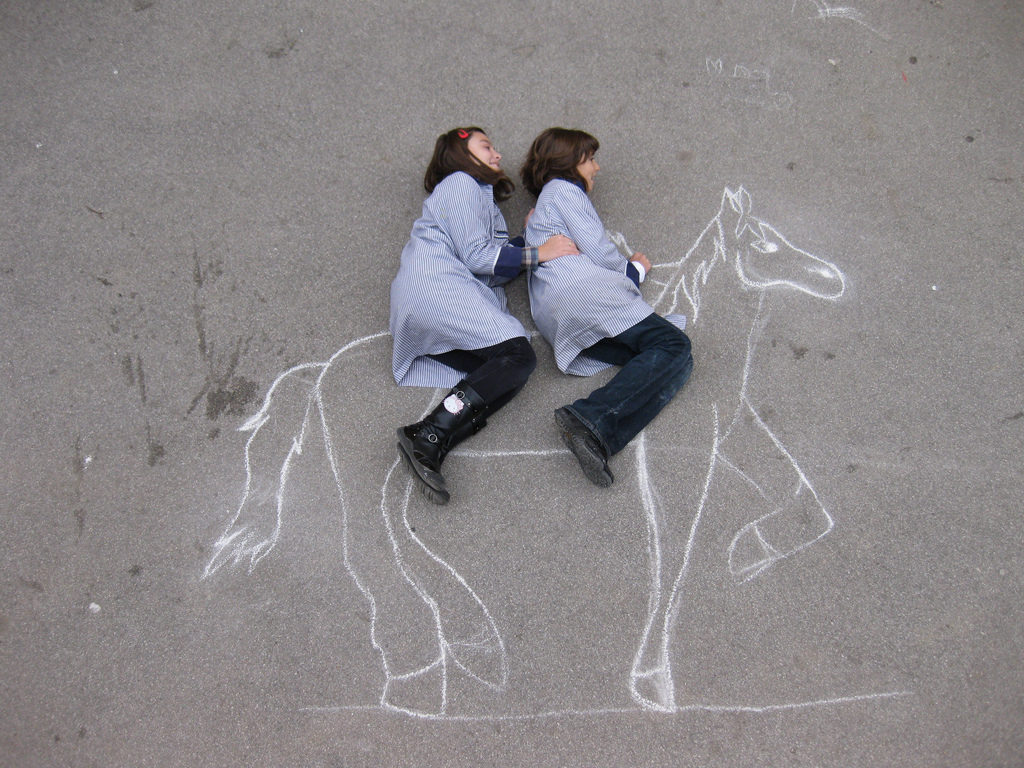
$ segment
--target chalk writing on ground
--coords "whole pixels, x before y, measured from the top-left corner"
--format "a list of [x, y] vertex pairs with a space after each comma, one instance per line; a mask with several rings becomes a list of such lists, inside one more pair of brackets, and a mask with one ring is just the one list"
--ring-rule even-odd
[[789, 93], [774, 91], [771, 86], [771, 72], [766, 68], [750, 66], [742, 64], [733, 64], [729, 70], [720, 58], [713, 58], [708, 55], [705, 59], [705, 71], [712, 78], [711, 83], [729, 85], [729, 95], [747, 104], [784, 109], [792, 106], [793, 98]]
[[837, 6], [823, 0], [794, 0], [791, 13], [796, 14], [798, 6], [803, 11], [808, 4], [813, 6], [814, 14], [806, 18], [821, 20], [839, 19], [852, 21], [884, 39], [888, 39], [887, 35], [870, 25], [866, 20], [863, 12], [851, 6]]

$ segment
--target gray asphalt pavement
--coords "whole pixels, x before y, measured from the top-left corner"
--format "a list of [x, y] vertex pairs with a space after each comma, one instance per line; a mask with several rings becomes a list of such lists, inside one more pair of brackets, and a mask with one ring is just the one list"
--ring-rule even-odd
[[[986, 766], [1024, 765], [1024, 557], [1022, 551], [1024, 184], [1024, 9], [1019, 2], [765, 0], [540, 3], [95, 0], [0, 0], [0, 436], [0, 766]], [[461, 123], [485, 126], [514, 173], [534, 135], [551, 124], [586, 129], [602, 141], [594, 202], [608, 227], [657, 264], [643, 292], [658, 311], [685, 313], [696, 359], [693, 379], [643, 435], [611, 462], [617, 482], [607, 491], [588, 484], [560, 443], [550, 412], [598, 383], [560, 375], [544, 339], [533, 338], [540, 365], [522, 394], [445, 462], [454, 501], [441, 509], [418, 497], [395, 462], [394, 427], [415, 420], [438, 393], [396, 386], [390, 376], [387, 291], [423, 197], [422, 175], [437, 134]], [[531, 202], [521, 188], [502, 209], [518, 231]], [[511, 309], [532, 328], [523, 279], [510, 287]]]

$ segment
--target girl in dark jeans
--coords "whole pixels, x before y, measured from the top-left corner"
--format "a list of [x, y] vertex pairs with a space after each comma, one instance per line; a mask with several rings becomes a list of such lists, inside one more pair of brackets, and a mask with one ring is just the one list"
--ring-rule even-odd
[[587, 376], [614, 364], [622, 368], [604, 387], [555, 411], [555, 418], [567, 447], [574, 453], [588, 479], [605, 488], [614, 481], [607, 459], [625, 447], [668, 403], [689, 378], [693, 365], [690, 340], [680, 327], [686, 320], [679, 316], [660, 317], [643, 299], [639, 287], [651, 266], [644, 254], [636, 253], [628, 261], [610, 240], [589, 198], [599, 166], [594, 157], [599, 145], [594, 137], [581, 131], [552, 128], [541, 133], [533, 142], [521, 172], [526, 189], [539, 198], [526, 228], [526, 243], [542, 242], [554, 235], [567, 235], [581, 252], [540, 266], [530, 274], [529, 289], [532, 315], [539, 330], [554, 349], [557, 364], [563, 372]]

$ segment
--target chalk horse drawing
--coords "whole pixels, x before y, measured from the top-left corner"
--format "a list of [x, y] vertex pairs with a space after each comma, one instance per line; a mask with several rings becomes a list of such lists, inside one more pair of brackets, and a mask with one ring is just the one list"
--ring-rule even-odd
[[[673, 673], [673, 631], [684, 602], [698, 532], [715, 506], [715, 488], [742, 486], [745, 502], [722, 557], [733, 583], [762, 576], [776, 563], [812, 545], [832, 530], [834, 521], [796, 461], [769, 428], [747, 396], [751, 359], [765, 319], [767, 294], [804, 295], [833, 302], [845, 293], [844, 275], [834, 265], [792, 245], [775, 228], [751, 214], [749, 193], [741, 187], [723, 190], [720, 208], [681, 260], [654, 265], [649, 281], [658, 293], [652, 303], [660, 313], [682, 312], [691, 319], [688, 328], [699, 343], [702, 328], [715, 330], [715, 350], [700, 349], [697, 368], [677, 407], [668, 410], [631, 444], [638, 492], [638, 510], [646, 520], [649, 539], [647, 614], [630, 672], [622, 677], [639, 709], [664, 712], [680, 710]], [[402, 413], [431, 407], [422, 388], [396, 387], [390, 379], [390, 335], [381, 332], [350, 341], [325, 361], [295, 365], [279, 375], [268, 389], [260, 410], [239, 428], [249, 433], [244, 452], [245, 486], [239, 506], [215, 544], [202, 578], [208, 578], [226, 564], [245, 564], [251, 572], [278, 544], [286, 511], [302, 504], [301, 497], [286, 503], [291, 469], [311, 436], [322, 439], [338, 499], [334, 511], [343, 566], [370, 607], [369, 639], [380, 660], [384, 679], [379, 706], [419, 716], [444, 717], [449, 711], [449, 687], [456, 674], [471, 685], [502, 691], [509, 680], [509, 656], [497, 625], [486, 605], [456, 568], [429, 547], [413, 529], [408, 514], [412, 483], [397, 459], [381, 467], [378, 456], [394, 454], [392, 430], [375, 416], [385, 398]], [[686, 421], [690, 474], [662, 476], [660, 456], [677, 451], [679, 420]], [[552, 431], [551, 445], [525, 445], [492, 452], [466, 451], [464, 456], [564, 453]], [[681, 504], [665, 510], [658, 484], [667, 482]], [[621, 250], [629, 251], [624, 239], [611, 233]], [[578, 378], [564, 377], [563, 381], [580, 386]]]

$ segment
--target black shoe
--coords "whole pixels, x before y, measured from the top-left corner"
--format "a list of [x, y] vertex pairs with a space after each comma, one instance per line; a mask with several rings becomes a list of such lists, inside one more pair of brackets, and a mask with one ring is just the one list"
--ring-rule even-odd
[[593, 432], [568, 409], [563, 407], [554, 411], [554, 417], [560, 429], [563, 442], [576, 457], [584, 473], [589, 480], [600, 487], [608, 487], [613, 483], [614, 477], [608, 466], [606, 452]]
[[399, 453], [419, 481], [418, 485], [424, 496], [434, 503], [440, 505], [448, 504], [450, 497], [444, 478], [439, 472], [442, 456], [440, 452], [440, 438], [425, 421], [399, 428], [397, 432]]
[[449, 503], [450, 495], [439, 469], [446, 455], [457, 444], [486, 425], [486, 404], [472, 388], [460, 382], [424, 420], [397, 430], [399, 452], [417, 479], [420, 490], [431, 502], [441, 505]]

